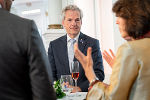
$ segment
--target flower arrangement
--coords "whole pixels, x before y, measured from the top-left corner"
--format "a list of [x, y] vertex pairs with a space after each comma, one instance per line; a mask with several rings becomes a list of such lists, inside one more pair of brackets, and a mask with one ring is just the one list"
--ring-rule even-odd
[[67, 95], [62, 91], [62, 87], [60, 83], [60, 80], [58, 80], [54, 82], [54, 87], [56, 94], [57, 98], [59, 98], [59, 99], [64, 97], [65, 96]]

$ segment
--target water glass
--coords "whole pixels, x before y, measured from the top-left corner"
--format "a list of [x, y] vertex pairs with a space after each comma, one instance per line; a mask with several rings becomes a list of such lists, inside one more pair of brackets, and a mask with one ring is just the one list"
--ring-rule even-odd
[[71, 76], [72, 75], [61, 75], [61, 79], [60, 80], [63, 92], [67, 93], [66, 94], [66, 95], [70, 94], [72, 90], [71, 86], [73, 86], [73, 80]]

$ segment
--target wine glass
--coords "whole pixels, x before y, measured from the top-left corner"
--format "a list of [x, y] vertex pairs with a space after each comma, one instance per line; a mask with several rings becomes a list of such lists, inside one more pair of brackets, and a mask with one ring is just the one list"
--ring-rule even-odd
[[63, 92], [65, 92], [67, 96], [71, 93], [72, 89], [71, 86], [73, 86], [73, 80], [71, 76], [72, 75], [61, 75], [60, 81], [62, 88]]
[[79, 76], [79, 62], [78, 61], [74, 61], [71, 63], [71, 67], [72, 77], [74, 79], [75, 83], [76, 93], [77, 91], [77, 80]]

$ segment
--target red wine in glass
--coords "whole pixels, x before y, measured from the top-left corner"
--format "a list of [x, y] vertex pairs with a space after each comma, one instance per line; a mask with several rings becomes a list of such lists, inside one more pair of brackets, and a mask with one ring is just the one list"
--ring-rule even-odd
[[[78, 61], [74, 61], [71, 63], [71, 67], [72, 77], [75, 81], [76, 93], [77, 91], [77, 80], [79, 76], [79, 62]], [[77, 92], [76, 95], [77, 97]]]
[[77, 80], [79, 76], [79, 72], [73, 72], [72, 74], [72, 78], [75, 80]]

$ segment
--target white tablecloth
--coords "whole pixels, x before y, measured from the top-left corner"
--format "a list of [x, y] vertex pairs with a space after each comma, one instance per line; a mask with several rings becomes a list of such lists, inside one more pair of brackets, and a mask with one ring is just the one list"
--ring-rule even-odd
[[56, 99], [59, 100], [84, 100], [86, 97], [87, 92], [77, 92], [78, 97], [77, 95], [76, 97], [76, 93], [71, 93], [66, 96], [65, 97], [61, 99]]

